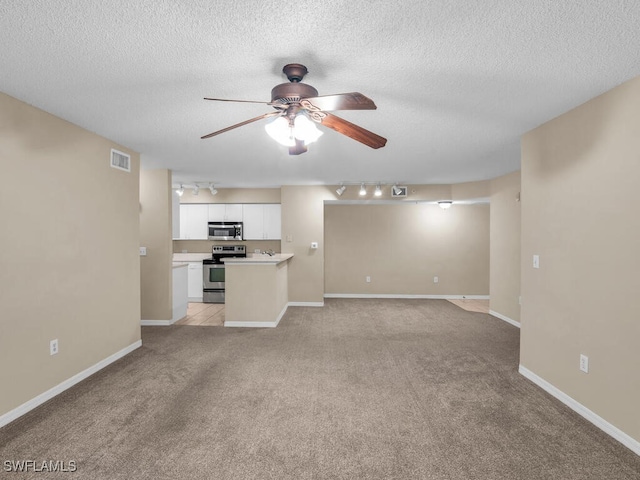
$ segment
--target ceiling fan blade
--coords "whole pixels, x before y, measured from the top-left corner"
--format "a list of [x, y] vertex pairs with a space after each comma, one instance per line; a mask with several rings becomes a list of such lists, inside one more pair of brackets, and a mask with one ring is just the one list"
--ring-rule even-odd
[[334, 115], [326, 112], [326, 116], [321, 121], [322, 125], [330, 128], [370, 147], [376, 149], [380, 148], [386, 145], [387, 139]]
[[209, 138], [231, 130], [265, 118], [282, 115], [283, 112], [279, 111], [274, 112], [270, 112], [254, 118], [245, 121], [225, 128], [201, 137], [203, 139]]
[[[317, 110], [327, 111], [342, 110], [373, 110], [377, 108], [375, 104], [372, 100], [360, 93], [356, 92], [306, 98], [302, 99], [300, 103], [303, 107], [312, 111]], [[307, 105], [311, 105], [310, 109]]]
[[298, 155], [304, 153], [308, 151], [307, 147], [304, 143], [304, 142], [296, 138], [296, 142], [295, 146], [289, 147], [289, 154], [292, 155]]

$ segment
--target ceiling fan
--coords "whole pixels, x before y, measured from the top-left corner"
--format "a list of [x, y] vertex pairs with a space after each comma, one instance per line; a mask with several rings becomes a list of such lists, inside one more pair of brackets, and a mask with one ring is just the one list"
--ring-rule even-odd
[[205, 100], [264, 104], [272, 106], [276, 110], [214, 132], [200, 138], [205, 139], [260, 120], [273, 117], [272, 121], [264, 127], [268, 134], [278, 142], [289, 147], [290, 155], [298, 155], [307, 151], [307, 145], [316, 140], [323, 133], [314, 126], [316, 122], [375, 149], [385, 146], [387, 139], [328, 112], [338, 110], [373, 110], [377, 108], [373, 101], [360, 93], [355, 92], [323, 96], [318, 96], [318, 91], [309, 84], [300, 83], [309, 70], [302, 64], [287, 64], [282, 68], [290, 83], [279, 84], [271, 90], [271, 102], [206, 98]]

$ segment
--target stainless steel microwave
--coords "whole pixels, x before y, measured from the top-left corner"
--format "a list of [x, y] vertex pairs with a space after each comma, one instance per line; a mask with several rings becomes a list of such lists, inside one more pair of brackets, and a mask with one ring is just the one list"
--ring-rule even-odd
[[208, 240], [243, 240], [243, 226], [242, 222], [208, 222]]

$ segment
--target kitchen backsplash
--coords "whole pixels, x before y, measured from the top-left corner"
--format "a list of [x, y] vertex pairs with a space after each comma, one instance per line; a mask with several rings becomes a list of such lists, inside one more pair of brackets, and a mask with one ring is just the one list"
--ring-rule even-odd
[[272, 250], [277, 253], [281, 252], [281, 240], [257, 240], [235, 241], [220, 241], [198, 240], [173, 240], [173, 253], [211, 253], [213, 245], [219, 245], [242, 244], [246, 246], [247, 253], [254, 253], [254, 250], [258, 249], [261, 251]]

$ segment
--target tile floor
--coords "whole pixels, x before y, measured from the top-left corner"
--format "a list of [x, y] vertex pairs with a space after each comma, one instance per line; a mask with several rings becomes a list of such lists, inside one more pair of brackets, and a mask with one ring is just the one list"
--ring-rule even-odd
[[449, 303], [450, 302], [456, 305], [465, 310], [470, 311], [484, 313], [489, 313], [489, 300], [465, 299], [449, 299]]
[[217, 326], [224, 326], [224, 304], [198, 303], [193, 302], [188, 304], [187, 316], [174, 324], [179, 325]]

